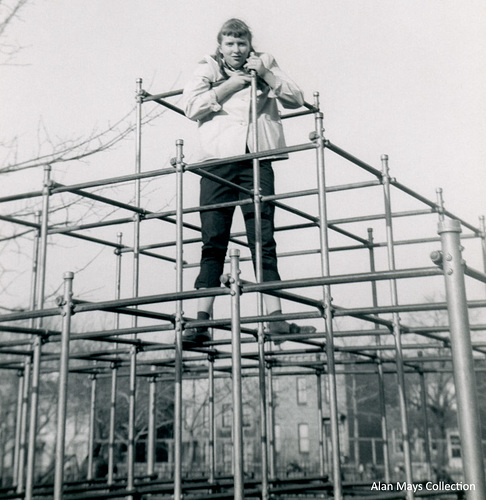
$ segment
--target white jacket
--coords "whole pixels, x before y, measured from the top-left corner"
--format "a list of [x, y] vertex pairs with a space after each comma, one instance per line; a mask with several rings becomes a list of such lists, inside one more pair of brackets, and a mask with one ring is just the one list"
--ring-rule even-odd
[[[198, 66], [192, 78], [185, 87], [183, 93], [185, 114], [189, 118], [198, 122], [199, 138], [202, 151], [201, 160], [220, 158], [245, 154], [247, 145], [250, 152], [255, 152], [252, 137], [251, 108], [251, 90], [249, 86], [235, 93], [221, 104], [217, 102], [215, 93], [212, 87], [214, 83], [223, 79], [218, 63], [210, 56], [205, 56]], [[266, 88], [257, 92], [257, 105], [258, 149], [262, 151], [285, 147], [283, 129], [277, 106], [277, 100], [286, 108], [294, 109], [302, 106], [304, 102], [303, 94], [299, 87], [280, 70], [272, 55], [264, 53], [259, 53], [263, 63], [275, 76], [277, 83], [274, 89]]]

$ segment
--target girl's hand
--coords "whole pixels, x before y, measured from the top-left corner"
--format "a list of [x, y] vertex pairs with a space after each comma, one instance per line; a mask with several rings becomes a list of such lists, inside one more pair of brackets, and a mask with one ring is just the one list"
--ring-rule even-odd
[[223, 85], [225, 84], [232, 93], [237, 92], [243, 89], [248, 86], [251, 82], [251, 76], [246, 74], [235, 74], [230, 77]]
[[220, 85], [214, 88], [214, 92], [219, 103], [221, 103], [234, 94], [250, 85], [251, 81], [251, 75], [240, 73], [242, 74], [235, 74], [226, 80]]
[[263, 78], [264, 76], [268, 70], [267, 69], [263, 63], [260, 57], [259, 57], [253, 52], [252, 52], [247, 60], [246, 64], [244, 66], [248, 71], [255, 70], [258, 75], [259, 76]]

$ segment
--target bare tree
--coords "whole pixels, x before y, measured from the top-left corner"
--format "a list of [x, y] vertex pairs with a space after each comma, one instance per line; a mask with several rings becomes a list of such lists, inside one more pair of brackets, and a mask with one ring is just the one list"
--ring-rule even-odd
[[4, 65], [12, 63], [13, 58], [21, 48], [19, 44], [8, 41], [6, 36], [8, 29], [15, 21], [19, 19], [20, 13], [28, 2], [28, 0], [0, 0], [0, 64]]

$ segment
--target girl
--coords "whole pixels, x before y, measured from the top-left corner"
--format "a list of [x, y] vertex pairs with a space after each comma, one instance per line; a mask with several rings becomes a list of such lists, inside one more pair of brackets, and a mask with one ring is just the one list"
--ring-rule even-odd
[[[299, 108], [304, 104], [303, 94], [296, 84], [283, 73], [272, 56], [266, 53], [256, 53], [252, 46], [252, 35], [248, 26], [241, 20], [231, 19], [225, 22], [217, 36], [218, 46], [214, 55], [204, 57], [183, 92], [185, 112], [188, 118], [197, 121], [203, 160], [236, 156], [255, 151], [251, 113], [251, 70], [257, 73], [257, 116], [258, 150], [263, 151], [286, 147], [277, 105], [277, 100], [286, 108]], [[200, 212], [203, 242], [200, 272], [195, 284], [196, 288], [219, 287], [226, 254], [234, 209], [231, 207]], [[262, 203], [262, 281], [276, 281], [281, 279], [277, 267], [276, 244], [274, 238], [274, 208], [272, 204]], [[200, 206], [249, 199], [250, 195], [202, 176], [200, 187]], [[253, 189], [253, 171], [251, 159], [208, 167], [208, 171], [249, 191]], [[269, 156], [260, 162], [261, 195], [274, 195], [274, 175], [270, 161], [286, 158], [286, 155], [273, 155], [269, 150]], [[248, 242], [255, 266], [255, 239], [254, 208], [251, 203], [242, 205]], [[283, 333], [308, 331], [309, 327], [302, 327], [282, 321], [269, 322], [269, 333]], [[183, 341], [201, 343], [211, 339], [206, 327], [185, 330]], [[206, 320], [210, 318], [214, 296], [198, 300], [198, 319]], [[281, 314], [280, 299], [269, 295], [263, 295], [268, 315]]]

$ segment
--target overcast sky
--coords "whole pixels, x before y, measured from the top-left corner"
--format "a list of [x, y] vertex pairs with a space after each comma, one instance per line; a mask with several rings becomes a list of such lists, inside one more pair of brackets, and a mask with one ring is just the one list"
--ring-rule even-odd
[[[237, 1], [229, 0], [91, 0], [33, 0], [27, 4], [6, 35], [23, 48], [9, 64], [3, 66], [0, 76], [1, 136], [4, 145], [16, 137], [19, 159], [34, 155], [46, 133], [39, 134], [40, 122], [54, 142], [88, 134], [118, 120], [133, 107], [136, 78], [144, 78], [144, 88], [154, 94], [181, 87], [201, 56], [214, 50], [216, 33], [228, 17], [241, 17], [252, 27], [256, 49], [273, 53], [280, 65], [303, 89], [309, 102], [314, 91], [320, 91], [327, 137], [335, 144], [379, 168], [380, 154], [388, 153], [393, 177], [434, 201], [436, 188], [442, 186], [447, 208], [476, 225], [478, 216], [486, 213], [485, 191], [486, 125], [486, 5], [483, 1], [421, 0], [257, 0]], [[63, 166], [58, 178], [67, 183], [133, 172], [132, 143], [127, 154], [116, 152], [90, 164]], [[145, 169], [159, 168], [172, 156], [175, 139], [193, 135], [194, 125], [176, 116], [172, 122], [153, 126], [160, 139], [154, 151], [145, 154], [148, 159], [160, 158], [160, 163], [146, 164]], [[23, 174], [10, 174], [0, 181], [0, 194], [40, 188], [41, 173], [28, 171]], [[294, 132], [290, 133], [297, 142], [306, 142], [312, 119], [301, 138]]]

